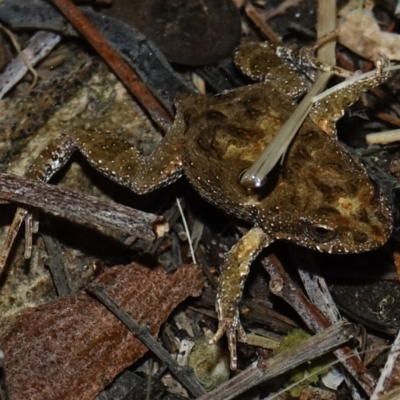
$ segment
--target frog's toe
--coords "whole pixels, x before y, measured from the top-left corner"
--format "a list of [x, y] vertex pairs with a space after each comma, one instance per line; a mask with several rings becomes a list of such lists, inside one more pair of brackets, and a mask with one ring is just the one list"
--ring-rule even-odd
[[239, 340], [244, 341], [247, 339], [246, 334], [239, 320], [235, 320], [233, 321], [221, 321], [218, 329], [213, 338], [208, 343], [212, 344], [216, 343], [223, 335], [226, 332], [228, 340], [228, 344], [230, 355], [230, 367], [232, 370], [236, 370], [237, 366], [236, 334]]
[[385, 72], [384, 69], [390, 66], [390, 59], [383, 53], [379, 52], [378, 55], [374, 61], [376, 70], [375, 75], [378, 80], [383, 83], [387, 78], [388, 76], [388, 72]]
[[214, 344], [219, 340], [220, 340], [224, 333], [225, 333], [226, 329], [225, 325], [221, 323], [219, 326], [217, 331], [213, 337], [209, 340], [209, 345]]
[[390, 60], [387, 55], [381, 52], [379, 52], [375, 60], [374, 61], [377, 71], [377, 73], [382, 73], [382, 68], [386, 68], [390, 66]]

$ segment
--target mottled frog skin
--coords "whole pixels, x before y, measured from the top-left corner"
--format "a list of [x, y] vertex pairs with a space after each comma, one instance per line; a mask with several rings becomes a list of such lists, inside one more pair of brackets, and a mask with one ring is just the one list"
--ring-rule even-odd
[[[213, 96], [191, 95], [180, 96], [176, 101], [177, 117], [161, 146], [145, 159], [128, 142], [96, 130], [71, 130], [45, 149], [27, 173], [28, 177], [46, 181], [67, 162], [73, 151], [79, 150], [95, 168], [114, 181], [138, 193], [145, 193], [175, 181], [184, 173], [189, 181], [205, 199], [230, 214], [247, 221], [254, 226], [227, 254], [222, 268], [216, 306], [219, 318], [219, 328], [213, 340], [218, 340], [226, 331], [231, 354], [231, 367], [236, 369], [236, 335], [246, 337], [238, 316], [238, 305], [250, 264], [260, 251], [276, 240], [286, 240], [315, 250], [333, 253], [354, 253], [372, 250], [384, 244], [391, 233], [392, 217], [386, 201], [367, 174], [365, 169], [337, 140], [335, 134], [335, 121], [343, 114], [343, 110], [356, 100], [362, 92], [379, 84], [387, 78], [382, 71], [382, 62], [378, 62], [375, 76], [363, 79], [315, 104], [312, 110], [285, 155], [283, 164], [275, 167], [268, 177], [266, 186], [256, 190], [247, 189], [239, 183], [241, 173], [249, 168], [291, 114], [295, 106], [289, 97], [304, 92], [304, 80], [295, 73], [293, 65], [287, 59], [297, 52], [262, 44], [241, 45], [235, 58], [244, 73], [263, 82]], [[17, 211], [4, 251], [0, 257], [0, 265], [4, 264], [16, 231], [29, 213], [22, 208]]]
[[249, 190], [239, 184], [240, 173], [249, 168], [292, 112], [295, 106], [272, 87], [267, 84], [256, 84], [212, 97], [194, 96], [179, 103], [178, 107], [186, 128], [184, 135], [191, 139], [186, 141], [183, 162], [185, 175], [201, 196], [225, 211], [260, 227], [274, 239], [288, 240], [300, 245], [321, 251], [333, 253], [353, 253], [371, 250], [385, 243], [391, 228], [391, 219], [386, 202], [381, 193], [376, 190], [365, 170], [337, 140], [329, 138], [309, 117], [304, 123], [286, 154], [283, 165], [275, 167], [263, 189]]

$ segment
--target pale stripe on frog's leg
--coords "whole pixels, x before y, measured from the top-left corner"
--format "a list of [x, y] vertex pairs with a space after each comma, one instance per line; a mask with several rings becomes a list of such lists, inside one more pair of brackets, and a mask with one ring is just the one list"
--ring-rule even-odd
[[336, 136], [336, 123], [343, 115], [345, 110], [355, 102], [357, 101], [362, 93], [371, 89], [387, 81], [388, 73], [383, 71], [383, 68], [389, 66], [390, 63], [386, 56], [382, 55], [375, 63], [376, 69], [376, 73], [372, 76], [361, 79], [354, 82], [344, 88], [330, 94], [321, 100], [314, 103], [309, 115], [312, 120], [325, 132], [331, 136]]
[[236, 369], [237, 364], [236, 343], [236, 333], [240, 338], [245, 339], [245, 333], [239, 319], [238, 304], [241, 298], [245, 282], [249, 272], [250, 265], [261, 251], [272, 243], [273, 239], [268, 235], [259, 227], [255, 227], [248, 232], [231, 249], [225, 256], [225, 261], [222, 268], [220, 278], [219, 288], [216, 301], [216, 308], [218, 313], [219, 327], [215, 335], [209, 342], [214, 343], [222, 337], [225, 331], [227, 334], [231, 360], [231, 369]]

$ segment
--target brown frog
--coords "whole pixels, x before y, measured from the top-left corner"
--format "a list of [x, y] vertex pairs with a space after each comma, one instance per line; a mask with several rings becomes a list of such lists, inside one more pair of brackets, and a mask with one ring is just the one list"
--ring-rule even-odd
[[[329, 96], [321, 103], [316, 104], [287, 151], [282, 165], [277, 165], [270, 174], [264, 187], [254, 190], [243, 187], [240, 183], [240, 176], [255, 160], [290, 115], [295, 106], [289, 97], [304, 92], [304, 83], [295, 72], [292, 65], [281, 59], [296, 53], [262, 44], [249, 44], [239, 47], [235, 60], [243, 72], [264, 82], [225, 92], [217, 96], [185, 95], [178, 98], [176, 104], [177, 113], [175, 122], [162, 143], [151, 156], [144, 158], [128, 142], [100, 131], [74, 130], [65, 134], [45, 149], [27, 173], [27, 177], [48, 181], [52, 175], [64, 165], [75, 150], [79, 150], [95, 168], [114, 181], [140, 194], [148, 192], [171, 183], [183, 174], [204, 198], [221, 209], [254, 225], [226, 255], [220, 278], [220, 285], [216, 304], [219, 320], [219, 328], [212, 341], [218, 340], [226, 331], [229, 341], [232, 368], [236, 368], [236, 333], [244, 338], [245, 334], [239, 320], [238, 307], [249, 266], [261, 250], [276, 240], [285, 240], [320, 251], [334, 253], [354, 253], [372, 250], [384, 244], [391, 233], [392, 217], [386, 201], [367, 174], [365, 169], [335, 138], [335, 123], [345, 108], [355, 101], [361, 93], [383, 82], [387, 78], [382, 69], [382, 62], [378, 61], [375, 76], [363, 79]], [[9, 249], [18, 228], [29, 213], [22, 208], [17, 211], [5, 249]], [[5, 262], [8, 250], [4, 250], [0, 260], [1, 267]]]

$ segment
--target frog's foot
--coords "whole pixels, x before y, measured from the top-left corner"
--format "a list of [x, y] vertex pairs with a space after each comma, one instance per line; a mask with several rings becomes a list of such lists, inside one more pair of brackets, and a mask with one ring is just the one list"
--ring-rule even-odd
[[215, 335], [210, 342], [214, 343], [223, 336], [226, 331], [227, 335], [231, 359], [231, 369], [236, 369], [237, 362], [236, 343], [236, 334], [241, 339], [245, 340], [246, 336], [239, 318], [238, 305], [240, 301], [245, 281], [248, 274], [250, 265], [263, 248], [267, 247], [273, 240], [260, 227], [254, 227], [245, 234], [231, 249], [226, 255], [224, 264], [221, 271], [220, 280], [216, 301], [216, 309], [218, 313], [219, 327]]
[[218, 329], [213, 338], [209, 342], [209, 344], [213, 344], [217, 342], [224, 334], [226, 332], [228, 340], [228, 344], [230, 355], [230, 367], [232, 370], [236, 370], [237, 366], [236, 336], [237, 335], [238, 339], [242, 342], [246, 342], [247, 338], [246, 334], [241, 324], [240, 320], [238, 316], [238, 312], [236, 309], [236, 314], [234, 318], [224, 318], [220, 320]]
[[389, 59], [383, 54], [379, 54], [379, 58], [375, 62], [376, 70], [374, 75], [368, 75], [365, 77], [359, 77], [355, 76], [337, 86], [337, 91], [334, 87], [328, 90], [326, 96], [315, 102], [309, 116], [320, 128], [330, 136], [336, 136], [336, 123], [343, 115], [346, 109], [359, 99], [361, 93], [371, 89], [385, 82], [389, 74], [383, 69], [390, 65]]

